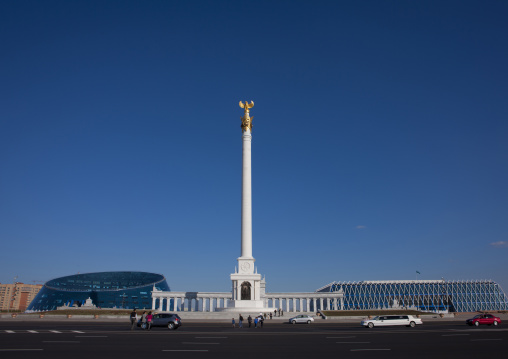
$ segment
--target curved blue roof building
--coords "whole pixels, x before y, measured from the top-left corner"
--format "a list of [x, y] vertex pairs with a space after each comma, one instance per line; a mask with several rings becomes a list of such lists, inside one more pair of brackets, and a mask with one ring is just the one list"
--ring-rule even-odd
[[28, 307], [26, 311], [49, 311], [61, 306], [81, 306], [87, 298], [91, 298], [94, 305], [100, 308], [152, 308], [151, 291], [155, 288], [162, 291], [171, 291], [164, 276], [160, 274], [141, 272], [118, 271], [120, 272], [103, 272], [79, 274], [57, 278], [46, 282], [37, 295]]

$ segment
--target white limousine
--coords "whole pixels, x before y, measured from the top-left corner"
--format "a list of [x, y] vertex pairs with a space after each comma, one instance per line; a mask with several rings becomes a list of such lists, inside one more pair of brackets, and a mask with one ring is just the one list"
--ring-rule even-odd
[[403, 326], [414, 327], [418, 324], [422, 324], [421, 319], [414, 317], [410, 315], [386, 315], [382, 316], [377, 316], [371, 319], [366, 319], [362, 320], [361, 325], [366, 327], [371, 328], [379, 326]]

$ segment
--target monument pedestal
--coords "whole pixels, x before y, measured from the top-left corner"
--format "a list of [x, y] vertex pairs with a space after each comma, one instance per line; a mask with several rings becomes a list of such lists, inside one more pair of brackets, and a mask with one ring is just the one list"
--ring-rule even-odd
[[264, 298], [266, 287], [266, 283], [260, 274], [258, 274], [254, 266], [255, 258], [251, 258], [241, 257], [237, 259], [239, 271], [235, 269], [235, 273], [231, 274], [230, 277], [232, 281], [232, 299], [227, 302], [227, 307], [218, 309], [221, 311], [245, 313], [251, 312], [256, 313], [269, 311], [274, 309], [266, 307]]

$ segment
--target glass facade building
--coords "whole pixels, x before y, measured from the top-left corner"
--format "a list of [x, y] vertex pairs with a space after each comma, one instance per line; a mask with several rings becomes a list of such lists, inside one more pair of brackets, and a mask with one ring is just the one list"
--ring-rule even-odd
[[333, 282], [317, 290], [317, 292], [333, 292], [342, 290], [344, 295], [344, 310], [365, 309], [381, 309], [397, 307], [427, 311], [471, 312], [480, 311], [487, 311], [508, 310], [508, 298], [499, 285], [491, 280], [406, 280], [396, 280], [392, 281]]
[[61, 306], [81, 306], [87, 298], [91, 298], [94, 305], [100, 308], [152, 308], [151, 291], [155, 288], [162, 291], [171, 291], [163, 275], [144, 272], [99, 272], [94, 273], [78, 274], [54, 279], [47, 282], [27, 308], [27, 311], [44, 311], [53, 310]]

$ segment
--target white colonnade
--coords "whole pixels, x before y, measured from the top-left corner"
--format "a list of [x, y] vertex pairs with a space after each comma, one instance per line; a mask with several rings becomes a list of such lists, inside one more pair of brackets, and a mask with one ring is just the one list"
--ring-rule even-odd
[[219, 307], [227, 307], [228, 300], [231, 300], [231, 293], [227, 292], [174, 292], [154, 291], [152, 294], [152, 310], [156, 310], [160, 312], [195, 311], [212, 312]]
[[286, 312], [316, 312], [319, 310], [344, 310], [343, 292], [331, 292], [327, 293], [319, 292], [302, 292], [300, 293], [267, 293], [265, 296], [266, 306], [268, 306], [280, 309]]
[[[231, 292], [174, 292], [152, 291], [152, 309], [161, 312], [180, 312], [184, 311], [193, 312], [213, 312], [220, 308], [227, 308], [232, 296]], [[343, 310], [344, 306], [343, 292], [301, 292], [299, 293], [266, 293], [262, 298], [265, 308], [274, 308], [283, 310], [285, 312], [315, 312], [319, 310]]]

